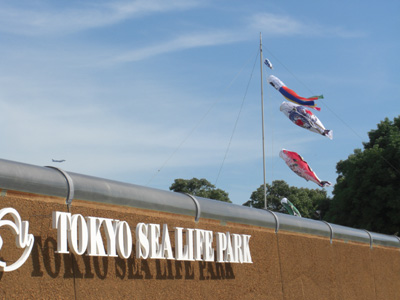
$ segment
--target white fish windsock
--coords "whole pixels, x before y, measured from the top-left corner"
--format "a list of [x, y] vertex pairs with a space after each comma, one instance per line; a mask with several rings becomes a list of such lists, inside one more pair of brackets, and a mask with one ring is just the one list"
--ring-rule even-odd
[[293, 123], [301, 127], [311, 131], [322, 135], [327, 137], [332, 140], [333, 138], [333, 130], [327, 130], [319, 119], [309, 110], [306, 107], [293, 104], [293, 103], [283, 101], [280, 107], [280, 111], [284, 113]]
[[313, 171], [306, 161], [301, 157], [298, 153], [282, 149], [279, 155], [285, 162], [294, 173], [308, 181], [310, 180], [317, 184], [321, 187], [327, 187], [333, 185], [328, 181], [321, 181]]

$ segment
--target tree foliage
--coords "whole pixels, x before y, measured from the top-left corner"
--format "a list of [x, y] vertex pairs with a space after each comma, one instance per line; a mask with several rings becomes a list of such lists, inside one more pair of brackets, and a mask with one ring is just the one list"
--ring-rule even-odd
[[175, 179], [173, 184], [171, 185], [169, 189], [175, 192], [187, 193], [192, 195], [210, 199], [218, 200], [221, 201], [231, 203], [228, 193], [221, 189], [217, 189], [216, 187], [207, 180], [203, 178], [201, 179], [195, 178], [190, 179]]
[[365, 229], [376, 232], [392, 234], [400, 231], [400, 116], [391, 121], [387, 118], [377, 125], [377, 129], [368, 132], [369, 142], [363, 143], [364, 149], [357, 149], [345, 160], [338, 162], [337, 167], [338, 179], [333, 191], [333, 198], [325, 219], [331, 222], [347, 226]]
[[[285, 197], [290, 200], [293, 204], [300, 212], [303, 217], [318, 219], [323, 215], [326, 208], [329, 203], [329, 199], [325, 190], [318, 189], [296, 188], [298, 187], [289, 186], [284, 180], [277, 180], [272, 182], [272, 185], [266, 183], [267, 197], [267, 208], [272, 211], [287, 212], [280, 203], [281, 199]], [[262, 184], [258, 189], [251, 194], [250, 199], [242, 205], [258, 208], [264, 208], [264, 187]], [[316, 212], [320, 210], [320, 213]]]

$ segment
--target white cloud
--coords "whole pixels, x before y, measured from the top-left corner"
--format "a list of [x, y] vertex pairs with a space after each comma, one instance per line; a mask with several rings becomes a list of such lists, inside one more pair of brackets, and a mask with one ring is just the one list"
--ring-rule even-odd
[[366, 34], [360, 31], [350, 30], [340, 27], [331, 27], [315, 23], [306, 23], [290, 16], [270, 13], [259, 13], [252, 16], [249, 22], [249, 27], [257, 30], [268, 36], [288, 36], [297, 35], [314, 37], [316, 36], [322, 37], [327, 36], [332, 37], [351, 38], [364, 37]]
[[308, 30], [308, 27], [295, 19], [288, 16], [278, 15], [270, 13], [260, 13], [251, 17], [250, 28], [261, 30], [262, 34], [271, 35], [292, 35], [302, 33]]
[[175, 52], [193, 48], [223, 45], [245, 41], [254, 38], [254, 34], [255, 30], [261, 32], [267, 36], [297, 35], [310, 36], [335, 36], [343, 38], [360, 37], [364, 36], [363, 32], [352, 31], [339, 27], [331, 28], [316, 24], [307, 24], [289, 16], [280, 15], [269, 13], [259, 13], [249, 18], [248, 24], [240, 28], [235, 28], [223, 30], [209, 30], [204, 32], [184, 33], [180, 35], [161, 42], [159, 41], [154, 45], [128, 51], [117, 54], [106, 62], [110, 64], [131, 62], [143, 60], [161, 54]]
[[0, 31], [26, 35], [64, 34], [99, 27], [110, 25], [129, 19], [156, 13], [162, 13], [180, 10], [190, 9], [198, 5], [196, 1], [173, 0], [169, 1], [159, 0], [138, 0], [134, 1], [128, 1], [96, 3], [81, 3], [79, 7], [69, 8], [49, 6], [55, 4], [52, 2], [46, 4], [46, 10], [44, 5], [39, 5], [32, 7], [32, 4], [19, 7], [9, 5], [0, 8]]
[[222, 31], [224, 30], [216, 31], [215, 30], [209, 32], [184, 34], [166, 41], [158, 43], [154, 45], [130, 51], [117, 55], [108, 62], [113, 63], [121, 63], [138, 61], [161, 54], [179, 51], [194, 48], [227, 44], [242, 41], [244, 40], [243, 35], [239, 35], [234, 31]]

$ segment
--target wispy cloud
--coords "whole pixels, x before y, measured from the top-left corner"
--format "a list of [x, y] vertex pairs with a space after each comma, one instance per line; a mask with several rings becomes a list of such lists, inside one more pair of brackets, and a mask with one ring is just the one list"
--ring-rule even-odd
[[[165, 124], [137, 118], [124, 118], [109, 114], [109, 107], [86, 105], [79, 106], [79, 110], [66, 104], [56, 103], [51, 107], [36, 104], [30, 106], [13, 104], [0, 101], [5, 116], [2, 120], [1, 124], [14, 124], [10, 127], [2, 126], [1, 135], [4, 139], [14, 141], [4, 146], [2, 150], [2, 158], [36, 162], [42, 160], [51, 160], [51, 158], [62, 158], [68, 160], [69, 167], [79, 172], [93, 173], [104, 172], [108, 169], [133, 170], [137, 172], [158, 170], [171, 154], [175, 153], [171, 159], [171, 163], [176, 167], [194, 167], [218, 164], [227, 143], [221, 139], [220, 133], [197, 132], [196, 137], [192, 136], [182, 145], [178, 147], [188, 134], [188, 128], [181, 128], [177, 126], [172, 126], [165, 130]], [[259, 141], [247, 138], [238, 145], [245, 145], [230, 154], [235, 157], [241, 161], [254, 159], [243, 154], [249, 152], [247, 148]], [[24, 145], [31, 145], [29, 152]]]
[[252, 16], [249, 22], [249, 27], [263, 32], [263, 35], [274, 36], [290, 36], [295, 35], [315, 37], [334, 36], [344, 38], [364, 37], [365, 33], [360, 31], [348, 29], [340, 27], [331, 27], [315, 23], [306, 23], [290, 16], [270, 13], [259, 13]]
[[72, 8], [64, 7], [55, 7], [53, 3], [47, 3], [46, 10], [43, 10], [44, 5], [38, 5], [33, 7], [30, 5], [19, 7], [8, 5], [4, 5], [0, 10], [0, 31], [26, 35], [64, 34], [99, 27], [107, 26], [132, 18], [140, 17], [156, 13], [162, 13], [180, 10], [190, 9], [198, 5], [197, 1], [172, 0], [168, 1], [158, 0], [138, 0], [134, 1], [123, 1], [112, 3], [81, 3], [79, 7]]
[[278, 15], [270, 13], [258, 13], [260, 14], [253, 15], [250, 20], [250, 28], [254, 28], [260, 30], [266, 34], [271, 35], [292, 35], [304, 32], [308, 30], [308, 26], [302, 23], [291, 17], [282, 15]]
[[228, 44], [244, 40], [243, 35], [239, 35], [233, 31], [219, 30], [221, 31], [213, 31], [201, 33], [196, 33], [184, 34], [163, 42], [158, 43], [154, 45], [122, 53], [109, 60], [109, 63], [121, 63], [139, 61], [157, 55], [185, 50], [195, 48]]
[[246, 41], [254, 37], [254, 32], [263, 32], [263, 35], [274, 36], [290, 36], [299, 35], [304, 36], [323, 37], [327, 36], [345, 38], [352, 38], [365, 36], [364, 32], [348, 30], [340, 27], [332, 28], [318, 24], [305, 23], [290, 16], [281, 15], [269, 13], [259, 13], [248, 18], [248, 22], [243, 24], [241, 28], [219, 29], [220, 30], [212, 29], [202, 32], [183, 33], [179, 36], [176, 36], [153, 45], [116, 54], [113, 58], [109, 59], [108, 63], [114, 64], [138, 61], [146, 59], [157, 55], [185, 50], [193, 48], [223, 45]]

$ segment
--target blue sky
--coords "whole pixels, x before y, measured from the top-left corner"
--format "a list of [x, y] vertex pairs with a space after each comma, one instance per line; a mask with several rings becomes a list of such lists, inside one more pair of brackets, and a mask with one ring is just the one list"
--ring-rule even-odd
[[[318, 188], [315, 183], [307, 182], [293, 173], [278, 156], [281, 147], [302, 155], [321, 179], [336, 182], [336, 164], [347, 157], [368, 140], [367, 133], [386, 117], [392, 119], [400, 113], [400, 1], [345, 1], [332, 5], [332, 1], [196, 1], [56, 1], [25, 1], [0, 1], [0, 118], [1, 158], [41, 166], [54, 165], [68, 171], [167, 190], [175, 178], [205, 178], [228, 193], [234, 204], [243, 204], [263, 182], [261, 128], [260, 71], [258, 52], [260, 32], [263, 39], [263, 53], [274, 65], [274, 71], [264, 69], [264, 90], [267, 182], [281, 179], [296, 187]], [[322, 110], [316, 114], [325, 126], [335, 132], [333, 141], [293, 125], [278, 109], [284, 98], [265, 81], [269, 74], [277, 76], [289, 87], [304, 97], [322, 93], [326, 99], [318, 100]], [[52, 159], [66, 159], [64, 163], [52, 163]]]

